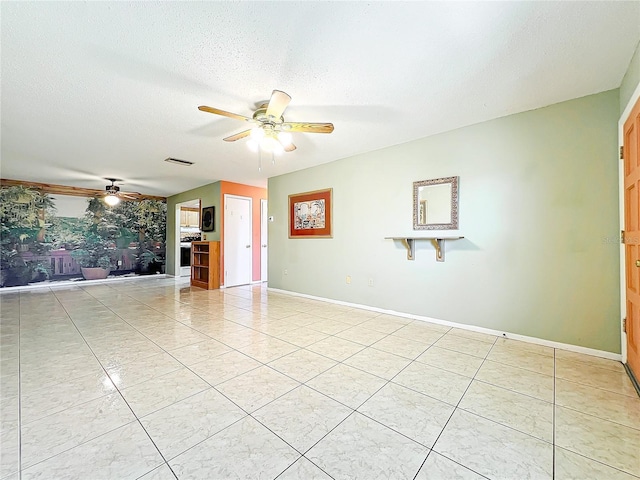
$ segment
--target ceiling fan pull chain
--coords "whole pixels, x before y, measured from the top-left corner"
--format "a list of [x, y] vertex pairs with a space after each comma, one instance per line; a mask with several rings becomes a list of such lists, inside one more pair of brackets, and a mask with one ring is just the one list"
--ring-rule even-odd
[[258, 169], [260, 173], [262, 169], [262, 167], [261, 150], [259, 148], [258, 153]]
[[272, 165], [275, 165], [275, 158], [273, 150], [271, 153], [272, 159]]

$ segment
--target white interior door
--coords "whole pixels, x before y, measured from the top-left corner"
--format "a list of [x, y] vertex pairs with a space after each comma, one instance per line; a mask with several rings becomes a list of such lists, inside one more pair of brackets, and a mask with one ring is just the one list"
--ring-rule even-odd
[[266, 282], [268, 278], [268, 222], [268, 204], [266, 199], [261, 199], [261, 250], [260, 248], [261, 256], [261, 281]]
[[252, 198], [224, 194], [225, 203], [224, 220], [224, 267], [225, 271], [224, 282], [225, 287], [252, 283]]

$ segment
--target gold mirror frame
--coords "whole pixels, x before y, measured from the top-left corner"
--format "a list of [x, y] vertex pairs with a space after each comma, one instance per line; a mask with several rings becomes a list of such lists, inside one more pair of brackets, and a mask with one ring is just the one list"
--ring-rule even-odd
[[[413, 183], [413, 230], [447, 230], [458, 229], [458, 185], [459, 177], [447, 177], [429, 180], [417, 181]], [[426, 201], [420, 201], [419, 196], [420, 188], [438, 185], [451, 184], [451, 200], [450, 204], [451, 210], [451, 223], [424, 223], [423, 219], [426, 214]]]

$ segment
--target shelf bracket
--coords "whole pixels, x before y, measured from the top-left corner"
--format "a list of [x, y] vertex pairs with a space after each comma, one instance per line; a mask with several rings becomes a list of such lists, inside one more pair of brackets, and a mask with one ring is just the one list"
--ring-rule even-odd
[[402, 238], [401, 241], [407, 250], [407, 260], [414, 260], [415, 258], [415, 240], [411, 238]]
[[435, 238], [431, 240], [434, 245], [436, 250], [436, 261], [440, 262], [444, 262], [444, 253], [445, 249], [444, 248], [445, 240], [441, 238]]

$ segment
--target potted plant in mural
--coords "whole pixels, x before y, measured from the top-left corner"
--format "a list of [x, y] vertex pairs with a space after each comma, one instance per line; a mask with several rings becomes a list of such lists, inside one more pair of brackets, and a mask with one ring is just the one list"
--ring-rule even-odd
[[34, 279], [42, 280], [48, 277], [48, 272], [41, 260], [33, 259], [35, 255], [43, 255], [50, 249], [50, 245], [45, 242], [45, 215], [54, 209], [53, 203], [48, 195], [42, 194], [36, 190], [21, 186], [12, 186], [0, 188], [0, 221], [1, 229], [0, 252], [0, 263], [2, 274], [0, 278], [0, 286], [12, 286], [25, 285]]
[[83, 276], [86, 280], [102, 279], [108, 276], [115, 259], [115, 247], [112, 241], [104, 238], [97, 233], [89, 231], [80, 243], [79, 247], [71, 252], [72, 258], [80, 265]]

